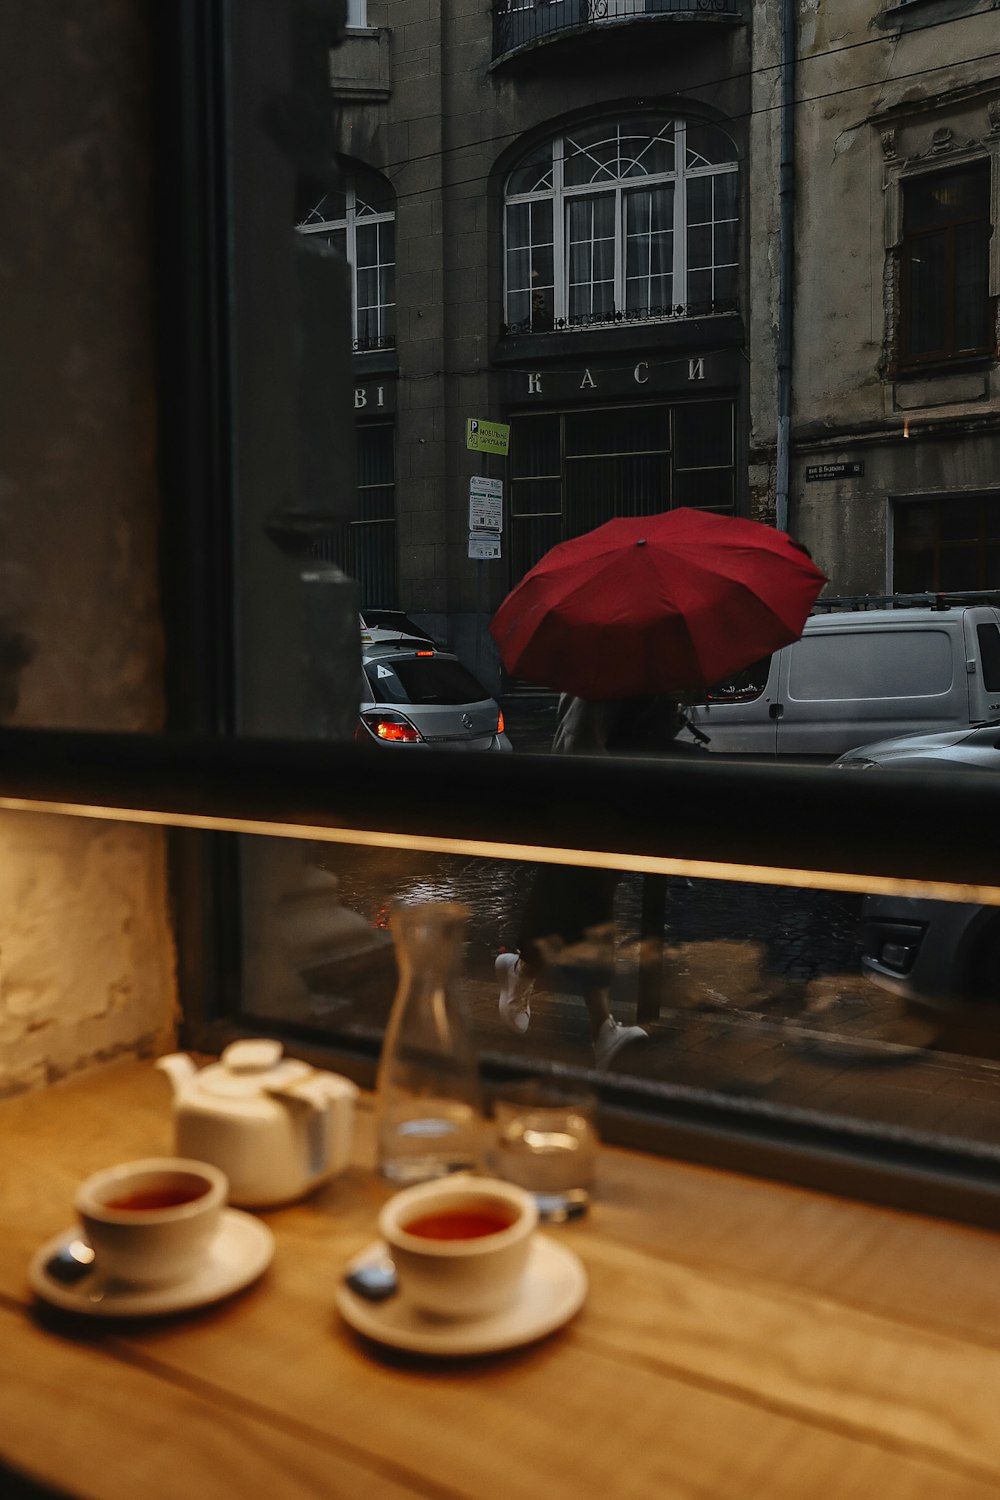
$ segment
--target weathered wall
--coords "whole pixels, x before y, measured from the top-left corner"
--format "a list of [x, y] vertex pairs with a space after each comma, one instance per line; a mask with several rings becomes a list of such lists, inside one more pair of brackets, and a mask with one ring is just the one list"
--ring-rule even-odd
[[[150, 62], [145, 7], [136, 0], [93, 0], [82, 8], [68, 0], [15, 0], [3, 7], [0, 29], [6, 138], [0, 169], [5, 210], [0, 236], [5, 347], [4, 440], [0, 454], [0, 717], [9, 724], [134, 730], [160, 728], [163, 716], [157, 576], [158, 512], [155, 465], [149, 131]], [[157, 831], [87, 821], [11, 814], [0, 819], [0, 1093], [30, 1087], [113, 1056], [158, 1047], [170, 1037], [175, 989], [163, 836]]]
[[[944, 167], [963, 151], [998, 153], [1000, 128], [994, 116], [1000, 88], [996, 59], [997, 14], [994, 6], [975, 0], [947, 9], [928, 5], [911, 18], [887, 7], [874, 16], [868, 0], [850, 0], [833, 9], [800, 6], [796, 134], [797, 178], [792, 528], [808, 544], [838, 593], [882, 592], [891, 586], [891, 501], [905, 497], [973, 494], [995, 488], [1000, 457], [1000, 379], [997, 367], [905, 377], [895, 372], [894, 250], [899, 240], [899, 175], [934, 160]], [[806, 480], [805, 467], [844, 460], [863, 462], [864, 475], [834, 480]]]

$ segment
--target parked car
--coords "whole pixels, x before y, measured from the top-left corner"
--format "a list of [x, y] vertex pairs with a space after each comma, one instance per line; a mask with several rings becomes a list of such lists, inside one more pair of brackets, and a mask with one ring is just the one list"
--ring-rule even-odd
[[1000, 593], [974, 593], [821, 600], [818, 609], [807, 621], [802, 638], [714, 688], [689, 710], [690, 723], [708, 737], [710, 752], [829, 761], [845, 751], [887, 735], [935, 729], [962, 731], [1000, 715]]
[[512, 751], [499, 704], [454, 655], [439, 650], [425, 638], [409, 638], [391, 630], [371, 629], [362, 635], [362, 678], [359, 721], [354, 741], [372, 747], [401, 746], [419, 748], [438, 746], [461, 750]]
[[[918, 1005], [951, 1010], [969, 1002], [1000, 999], [1000, 907], [893, 896], [868, 896], [863, 903], [862, 965], [872, 978]], [[855, 771], [922, 769], [964, 774], [1000, 772], [1000, 719], [972, 730], [898, 736], [851, 750], [836, 760], [834, 768]]]
[[387, 609], [371, 609], [363, 612], [360, 618], [363, 642], [373, 632], [394, 632], [398, 635], [431, 643], [436, 645], [434, 638], [423, 628], [411, 620], [403, 611]]
[[954, 772], [980, 771], [1000, 772], [1000, 718], [973, 729], [900, 735], [857, 747], [844, 753], [833, 763], [837, 769], [938, 769]]

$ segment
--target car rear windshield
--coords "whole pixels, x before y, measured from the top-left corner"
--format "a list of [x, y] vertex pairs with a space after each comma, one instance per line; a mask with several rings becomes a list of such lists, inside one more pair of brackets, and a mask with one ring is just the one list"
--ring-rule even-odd
[[458, 661], [435, 656], [431, 657], [396, 657], [366, 664], [365, 669], [375, 700], [384, 703], [407, 703], [429, 705], [452, 705], [481, 702], [491, 695]]

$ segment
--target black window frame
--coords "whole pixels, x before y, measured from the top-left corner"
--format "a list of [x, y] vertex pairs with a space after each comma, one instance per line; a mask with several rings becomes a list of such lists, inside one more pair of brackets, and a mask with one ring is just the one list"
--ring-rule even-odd
[[[48, 787], [58, 802], [77, 800], [90, 811], [102, 805], [180, 807], [272, 817], [276, 809], [346, 822], [351, 828], [399, 828], [433, 813], [437, 830], [572, 850], [582, 825], [595, 848], [662, 853], [665, 827], [674, 850], [683, 846], [749, 866], [768, 856], [807, 869], [850, 850], [871, 874], [1000, 885], [990, 839], [956, 851], [949, 836], [956, 826], [987, 827], [1000, 813], [1000, 786], [969, 787], [902, 772], [888, 785], [821, 771], [681, 764], [634, 768], [627, 779], [590, 760], [554, 765], [544, 757], [497, 757], [489, 770], [503, 783], [491, 798], [456, 800], [453, 787], [468, 767], [448, 754], [399, 758], [388, 783], [382, 767], [352, 747], [247, 741], [235, 734], [230, 566], [234, 486], [227, 162], [233, 148], [223, 103], [227, 63], [226, 26], [234, 0], [178, 0], [150, 10], [157, 60], [157, 160], [160, 421], [169, 735], [123, 736], [1, 730], [4, 792], [36, 797]], [[610, 1141], [915, 1210], [995, 1225], [1000, 1222], [1000, 1180], [994, 1156], [950, 1141], [815, 1117], [793, 1119], [778, 1109], [664, 1085], [652, 1093], [615, 1074], [598, 1080], [604, 1137]], [[235, 832], [205, 834], [186, 827], [170, 834], [184, 1046], [213, 1052], [252, 1027], [239, 1008], [238, 867]], [[378, 1048], [323, 1046], [290, 1034], [289, 1045], [372, 1085]], [[671, 815], [652, 819], [640, 783], [648, 775], [661, 788]], [[491, 1079], [517, 1074], [515, 1063], [490, 1063]]]

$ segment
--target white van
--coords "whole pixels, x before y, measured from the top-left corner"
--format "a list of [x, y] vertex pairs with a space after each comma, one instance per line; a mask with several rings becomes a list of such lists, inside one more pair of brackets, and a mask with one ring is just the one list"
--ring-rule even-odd
[[687, 714], [693, 727], [708, 738], [710, 752], [829, 760], [858, 745], [909, 732], [969, 727], [1000, 717], [1000, 593], [971, 593], [825, 600], [808, 620], [802, 638], [709, 691]]

